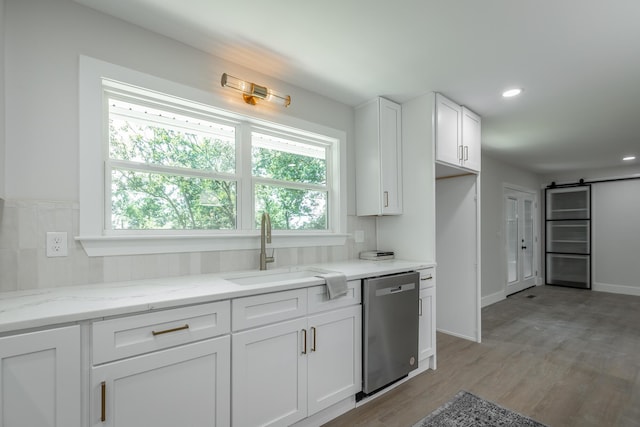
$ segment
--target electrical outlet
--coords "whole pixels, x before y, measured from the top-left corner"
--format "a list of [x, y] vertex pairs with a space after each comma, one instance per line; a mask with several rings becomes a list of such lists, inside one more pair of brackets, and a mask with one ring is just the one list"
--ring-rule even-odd
[[354, 235], [354, 237], [355, 243], [364, 243], [364, 231], [362, 230], [355, 230]]
[[64, 257], [68, 256], [68, 249], [67, 232], [46, 232], [46, 257]]

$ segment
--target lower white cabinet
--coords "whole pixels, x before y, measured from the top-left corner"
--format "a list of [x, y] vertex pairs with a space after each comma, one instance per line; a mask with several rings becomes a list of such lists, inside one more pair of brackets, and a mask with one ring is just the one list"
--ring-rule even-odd
[[91, 426], [112, 427], [137, 427], [144, 426], [165, 427], [186, 426], [193, 427], [230, 426], [230, 402], [229, 398], [230, 376], [230, 335], [220, 337], [134, 357], [94, 367], [91, 374]]
[[172, 427], [185, 425], [191, 427], [230, 426], [230, 374], [231, 368], [230, 301], [215, 302], [96, 321], [91, 325], [92, 349], [92, 360], [90, 394], [90, 426], [97, 427]]
[[306, 398], [307, 380], [307, 358], [305, 352], [305, 331], [307, 327], [307, 318], [300, 318], [233, 334], [232, 339], [233, 362], [232, 367], [232, 417], [234, 426], [287, 426], [307, 416], [307, 402]]
[[4, 337], [0, 338], [0, 427], [11, 427], [36, 426], [41, 427], [81, 427], [81, 401], [80, 326], [72, 326]]
[[419, 342], [419, 361], [429, 358], [435, 354], [435, 287], [425, 288], [420, 290], [420, 302], [421, 306], [419, 331], [420, 329]]
[[436, 299], [435, 272], [435, 268], [420, 270], [420, 277], [419, 338], [419, 368], [425, 368], [436, 369]]
[[309, 317], [308, 323], [309, 329], [308, 388], [308, 410], [311, 415], [361, 391], [361, 319], [362, 313], [361, 306], [358, 305]]
[[288, 426], [357, 393], [361, 388], [361, 305], [348, 307], [235, 333], [232, 337], [232, 419], [234, 427], [263, 426]]

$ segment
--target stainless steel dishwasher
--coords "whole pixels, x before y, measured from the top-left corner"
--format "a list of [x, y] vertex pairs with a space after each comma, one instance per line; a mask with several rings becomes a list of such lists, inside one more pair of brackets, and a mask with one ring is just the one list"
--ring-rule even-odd
[[405, 273], [363, 280], [363, 382], [363, 395], [368, 395], [405, 376], [418, 366], [419, 285], [419, 272]]

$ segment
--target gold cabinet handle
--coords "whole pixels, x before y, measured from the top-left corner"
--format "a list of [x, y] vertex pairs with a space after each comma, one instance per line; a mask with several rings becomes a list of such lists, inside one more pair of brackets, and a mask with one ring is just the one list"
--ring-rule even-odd
[[432, 275], [430, 275], [426, 277], [421, 277], [420, 281], [421, 280], [422, 281], [431, 280], [433, 279]]
[[303, 347], [302, 354], [307, 354], [307, 333], [306, 329], [302, 329], [301, 331], [303, 336]]
[[315, 327], [311, 327], [311, 329], [313, 333], [313, 338], [311, 351], [314, 352], [317, 350], [316, 342], [317, 332]]
[[105, 423], [106, 419], [106, 383], [107, 382], [103, 381], [100, 386], [101, 388], [101, 414], [100, 421]]
[[388, 191], [384, 191], [384, 207], [389, 207], [389, 193]]
[[187, 324], [184, 325], [179, 327], [158, 331], [152, 331], [152, 335], [155, 336], [170, 333], [183, 330], [189, 329], [189, 325]]
[[464, 161], [468, 161], [469, 159], [469, 146], [464, 146], [463, 153], [464, 153], [463, 158]]

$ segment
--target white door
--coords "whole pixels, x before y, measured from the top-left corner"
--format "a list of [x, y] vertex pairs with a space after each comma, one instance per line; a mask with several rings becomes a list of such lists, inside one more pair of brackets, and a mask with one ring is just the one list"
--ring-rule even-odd
[[142, 426], [169, 427], [182, 426], [199, 427], [230, 426], [230, 336], [222, 337], [198, 342], [101, 365], [92, 369], [91, 406], [91, 427], [138, 427]]
[[481, 168], [481, 119], [478, 115], [462, 106], [462, 160], [465, 167], [479, 172]]
[[[435, 354], [435, 321], [435, 287], [431, 286], [420, 290], [420, 298], [419, 349], [419, 362]], [[436, 367], [430, 366], [433, 370]]]
[[536, 230], [535, 215], [537, 202], [535, 193], [522, 191], [505, 187], [505, 227], [507, 274], [506, 296], [534, 286], [536, 277], [536, 264], [535, 253], [536, 241], [535, 236]]
[[462, 111], [461, 107], [440, 94], [436, 94], [436, 127], [435, 131], [436, 147], [436, 160], [458, 166], [461, 164], [462, 155], [461, 136]]
[[232, 334], [232, 417], [234, 427], [271, 426], [288, 426], [307, 416], [307, 355], [309, 351], [307, 322], [307, 318], [301, 318]]
[[37, 426], [42, 427], [81, 427], [81, 407], [80, 326], [70, 326], [62, 328], [4, 337], [0, 338], [0, 426], [5, 427]]
[[401, 107], [397, 104], [381, 98], [380, 101], [380, 154], [382, 190], [382, 214], [398, 214], [402, 213], [402, 168], [401, 135]]
[[309, 317], [308, 388], [308, 415], [311, 415], [361, 391], [361, 332], [362, 324], [361, 320], [362, 312], [360, 304], [342, 309], [331, 311]]

